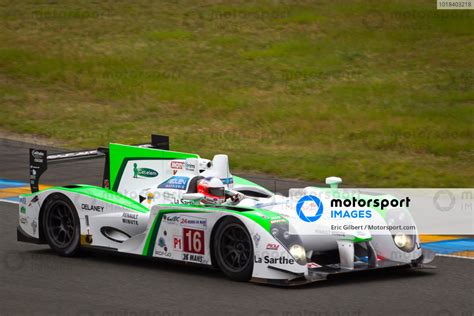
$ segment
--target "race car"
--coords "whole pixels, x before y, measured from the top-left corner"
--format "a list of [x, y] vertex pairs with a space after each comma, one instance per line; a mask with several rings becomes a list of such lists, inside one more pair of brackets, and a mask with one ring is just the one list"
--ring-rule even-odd
[[[48, 245], [61, 256], [75, 256], [81, 249], [92, 248], [114, 252], [181, 261], [216, 267], [232, 280], [258, 282], [277, 285], [298, 285], [327, 279], [330, 275], [396, 267], [425, 268], [434, 256], [421, 248], [417, 231], [408, 234], [377, 234], [363, 233], [349, 229], [341, 229], [336, 232], [313, 235], [300, 231], [301, 207], [309, 197], [334, 189], [341, 180], [332, 176], [326, 180], [330, 187], [310, 187], [302, 189], [303, 197], [297, 201], [295, 210], [290, 197], [276, 194], [253, 182], [231, 174], [227, 155], [215, 155], [212, 160], [204, 159], [198, 155], [169, 150], [169, 137], [160, 135], [152, 135], [151, 143], [133, 146], [111, 143], [108, 148], [50, 155], [44, 150], [30, 149], [30, 182], [32, 193], [20, 196], [17, 241]], [[79, 184], [52, 187], [39, 191], [40, 177], [51, 163], [105, 157], [105, 165], [102, 186]], [[390, 216], [374, 208], [373, 222], [388, 221]]]

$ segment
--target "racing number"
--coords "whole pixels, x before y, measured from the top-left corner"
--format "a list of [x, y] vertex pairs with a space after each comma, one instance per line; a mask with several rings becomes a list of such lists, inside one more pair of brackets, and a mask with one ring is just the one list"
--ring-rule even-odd
[[204, 231], [200, 230], [191, 229], [185, 228], [183, 228], [184, 241], [183, 248], [184, 252], [194, 253], [199, 254], [204, 254]]

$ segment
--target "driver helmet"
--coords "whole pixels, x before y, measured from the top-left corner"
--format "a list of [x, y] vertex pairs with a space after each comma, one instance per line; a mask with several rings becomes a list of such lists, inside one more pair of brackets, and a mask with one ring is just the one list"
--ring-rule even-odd
[[206, 204], [220, 204], [225, 202], [225, 188], [223, 182], [219, 178], [212, 177], [208, 178], [205, 178], [199, 181], [197, 187], [197, 192], [204, 195], [204, 198], [200, 201]]

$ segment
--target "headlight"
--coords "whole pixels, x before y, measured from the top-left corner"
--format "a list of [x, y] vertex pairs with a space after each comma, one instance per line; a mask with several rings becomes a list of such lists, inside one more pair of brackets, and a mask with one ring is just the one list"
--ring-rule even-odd
[[296, 244], [292, 246], [291, 246], [289, 251], [290, 253], [295, 259], [297, 263], [302, 265], [306, 264], [306, 252], [303, 246], [299, 245], [300, 244]]
[[393, 238], [394, 242], [398, 248], [404, 251], [409, 252], [413, 250], [414, 246], [414, 236], [401, 233], [396, 233], [398, 234], [393, 235]]

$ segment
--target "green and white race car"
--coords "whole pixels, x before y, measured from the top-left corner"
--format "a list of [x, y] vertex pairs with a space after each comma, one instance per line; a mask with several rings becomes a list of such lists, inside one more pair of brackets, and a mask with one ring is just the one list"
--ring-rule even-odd
[[[298, 221], [302, 217], [290, 206], [288, 197], [276, 194], [252, 182], [230, 174], [227, 155], [216, 155], [211, 161], [194, 154], [170, 151], [168, 136], [152, 135], [152, 143], [132, 146], [111, 143], [108, 147], [95, 150], [49, 155], [44, 150], [30, 149], [30, 177], [32, 194], [20, 195], [18, 241], [49, 245], [54, 251], [63, 256], [73, 256], [82, 248], [93, 248], [109, 251], [188, 262], [216, 267], [232, 280], [261, 282], [279, 285], [297, 285], [326, 279], [334, 274], [398, 267], [422, 268], [433, 258], [421, 249], [417, 233], [406, 235], [401, 234], [373, 235], [346, 230], [333, 234], [308, 235], [298, 233]], [[79, 184], [52, 187], [38, 192], [39, 179], [50, 163], [105, 157], [103, 187]], [[203, 195], [198, 189], [199, 180], [218, 177], [229, 191], [237, 192], [240, 198], [213, 204], [202, 203]], [[310, 195], [329, 188], [310, 187], [303, 189]], [[328, 183], [334, 186], [339, 178], [328, 178]], [[373, 217], [380, 221], [385, 220], [382, 214]]]

